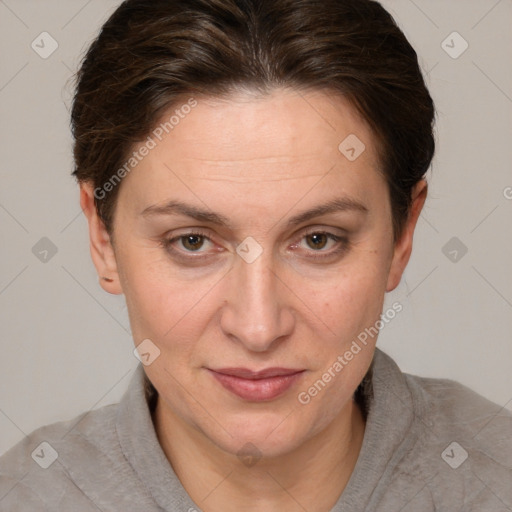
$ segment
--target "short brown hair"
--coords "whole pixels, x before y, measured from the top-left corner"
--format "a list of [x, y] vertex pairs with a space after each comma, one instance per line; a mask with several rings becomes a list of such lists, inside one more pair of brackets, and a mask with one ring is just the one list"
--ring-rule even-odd
[[[102, 187], [125, 162], [134, 144], [144, 140], [165, 111], [186, 95], [228, 95], [236, 89], [247, 88], [265, 92], [277, 87], [289, 87], [299, 89], [324, 89], [343, 94], [356, 107], [375, 134], [379, 149], [382, 171], [387, 181], [391, 205], [394, 240], [399, 239], [410, 209], [412, 188], [425, 174], [433, 158], [435, 144], [433, 132], [435, 109], [418, 64], [417, 54], [391, 16], [378, 2], [370, 0], [126, 0], [115, 10], [89, 48], [76, 75], [77, 82], [72, 111], [75, 168], [73, 174], [78, 180], [90, 182], [96, 187]], [[113, 218], [119, 185], [100, 198], [95, 196], [96, 208], [109, 233], [113, 235]]]

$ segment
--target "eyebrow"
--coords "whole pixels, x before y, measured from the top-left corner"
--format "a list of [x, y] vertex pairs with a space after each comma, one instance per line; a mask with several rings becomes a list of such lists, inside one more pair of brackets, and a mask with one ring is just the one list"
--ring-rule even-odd
[[[139, 215], [146, 217], [162, 215], [181, 215], [190, 217], [203, 222], [207, 222], [220, 225], [231, 228], [231, 224], [228, 218], [218, 213], [176, 200], [172, 200], [162, 205], [151, 205], [144, 209]], [[322, 204], [302, 212], [290, 218], [287, 223], [288, 228], [294, 226], [320, 216], [338, 212], [347, 212], [352, 211], [367, 214], [369, 210], [364, 204], [353, 198], [347, 196], [334, 199]]]

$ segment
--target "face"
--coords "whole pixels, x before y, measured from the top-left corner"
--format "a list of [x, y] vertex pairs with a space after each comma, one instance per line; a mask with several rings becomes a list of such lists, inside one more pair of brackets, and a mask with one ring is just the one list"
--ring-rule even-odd
[[[158, 392], [163, 416], [232, 454], [249, 442], [268, 455], [286, 454], [346, 416], [354, 391], [369, 367], [377, 337], [352, 345], [359, 335], [380, 320], [385, 293], [397, 285], [410, 253], [413, 228], [422, 205], [422, 194], [416, 195], [414, 211], [403, 238], [393, 246], [391, 211], [386, 183], [381, 176], [374, 135], [347, 100], [315, 92], [301, 93], [278, 90], [261, 98], [243, 92], [226, 99], [196, 98], [197, 104], [162, 138], [121, 182], [114, 223], [115, 246], [113, 251], [91, 205], [91, 188], [82, 187], [82, 204], [90, 221], [93, 258], [100, 274], [113, 278], [114, 282], [101, 284], [111, 293], [125, 293], [135, 345], [148, 339], [161, 353], [145, 370]], [[274, 368], [279, 376], [254, 381], [227, 375], [233, 368], [257, 371]]]

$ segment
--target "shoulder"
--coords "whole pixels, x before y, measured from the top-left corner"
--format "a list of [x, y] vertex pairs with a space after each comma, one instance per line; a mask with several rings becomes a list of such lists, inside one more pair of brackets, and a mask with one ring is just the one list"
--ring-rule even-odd
[[372, 446], [377, 451], [381, 443], [390, 449], [373, 499], [378, 502], [379, 510], [401, 510], [407, 506], [407, 510], [463, 510], [467, 512], [502, 512], [512, 508], [512, 413], [503, 405], [494, 403], [464, 385], [449, 379], [427, 378], [402, 372], [390, 356], [378, 350], [375, 359], [375, 380], [371, 379], [375, 397], [370, 430], [377, 439]]
[[494, 446], [498, 443], [501, 447], [512, 450], [512, 412], [503, 405], [496, 404], [469, 388], [453, 380], [420, 377], [404, 373], [405, 380], [411, 392], [417, 413], [427, 418], [432, 427], [447, 432], [451, 435], [457, 434], [462, 439], [477, 441], [483, 447]]
[[[92, 472], [99, 469], [109, 458], [116, 459], [116, 454], [119, 450], [115, 426], [118, 404], [114, 404], [92, 411], [86, 412], [72, 419], [41, 427], [35, 430], [0, 457], [0, 510], [52, 510], [56, 507], [63, 507], [65, 503], [75, 504], [79, 506], [83, 502], [85, 511], [88, 498], [78, 490], [76, 479], [84, 478], [83, 474], [74, 475], [76, 466], [72, 461], [80, 461], [80, 466], [86, 472]], [[17, 508], [23, 504], [23, 509]]]
[[452, 380], [428, 378], [404, 374], [405, 380], [413, 398], [417, 438], [414, 454], [428, 470], [431, 479], [428, 486], [433, 502], [443, 503], [448, 495], [456, 498], [455, 503], [465, 503], [467, 511], [471, 512], [484, 509], [489, 511], [500, 510], [503, 504], [512, 508], [512, 494], [510, 484], [512, 480], [512, 413], [505, 407], [489, 400], [465, 386]]
[[512, 410], [507, 409], [507, 404], [500, 405], [489, 400], [463, 384], [450, 379], [424, 377], [402, 372], [393, 359], [383, 351], [377, 349], [374, 357], [375, 375], [377, 379], [374, 385], [381, 389], [381, 402], [384, 394], [393, 395], [396, 399], [390, 402], [413, 410], [414, 424], [420, 423], [429, 430], [435, 430], [438, 437], [453, 436], [473, 442], [479, 442], [482, 447], [498, 445], [507, 449], [512, 449]]

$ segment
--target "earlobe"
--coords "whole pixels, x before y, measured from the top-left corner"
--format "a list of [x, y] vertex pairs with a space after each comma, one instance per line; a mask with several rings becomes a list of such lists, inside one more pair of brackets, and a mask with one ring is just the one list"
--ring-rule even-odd
[[113, 294], [121, 294], [123, 293], [119, 277], [116, 258], [110, 236], [103, 222], [98, 216], [94, 200], [93, 186], [89, 183], [80, 183], [80, 201], [81, 207], [88, 221], [89, 233], [90, 251], [93, 262], [100, 278], [100, 285], [106, 291]]
[[412, 251], [414, 231], [420, 214], [424, 205], [427, 196], [428, 184], [423, 178], [414, 187], [412, 193], [412, 202], [408, 218], [403, 230], [401, 238], [395, 244], [393, 256], [389, 271], [386, 292], [392, 291], [399, 285], [401, 278], [409, 260]]

